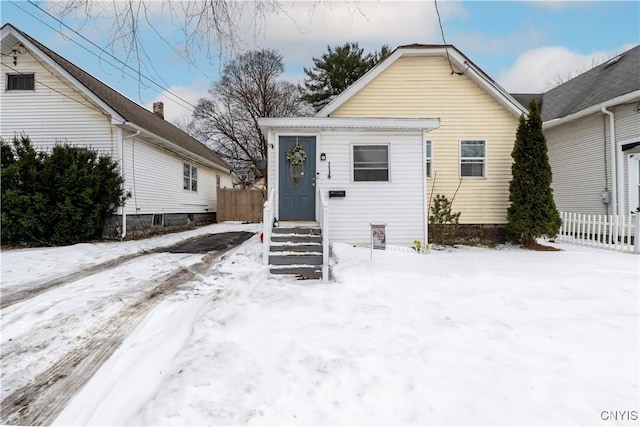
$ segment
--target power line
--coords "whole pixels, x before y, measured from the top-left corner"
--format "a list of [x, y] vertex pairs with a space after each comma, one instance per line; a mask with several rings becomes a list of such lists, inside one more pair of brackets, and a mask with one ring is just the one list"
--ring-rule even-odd
[[437, 0], [434, 0], [435, 7], [441, 34], [445, 50], [447, 59], [451, 70], [451, 74], [463, 75], [465, 73], [463, 72], [456, 72], [453, 67], [451, 61], [448, 50], [448, 46], [446, 42], [443, 27], [441, 20], [441, 18], [438, 7]]
[[[95, 47], [101, 52], [107, 55], [135, 73], [138, 77], [138, 79], [143, 78], [154, 85], [191, 107], [196, 108], [192, 104], [171, 91], [167, 88], [159, 84], [154, 80], [132, 67], [92, 41], [74, 29], [70, 27], [58, 18], [42, 8], [31, 0], [28, 0], [29, 3], [72, 32]], [[45, 23], [48, 26], [63, 36], [89, 52], [98, 58], [104, 61], [115, 68], [118, 68], [116, 66], [80, 44], [64, 34], [60, 31], [52, 27]], [[135, 77], [125, 73], [129, 77], [135, 78]], [[39, 21], [45, 22], [36, 17]]]
[[[137, 78], [139, 82], [143, 78], [171, 96], [183, 103], [183, 108], [195, 110], [197, 107], [192, 104], [188, 101], [158, 83], [127, 64], [104, 49], [77, 31], [67, 25], [62, 21], [45, 10], [36, 4], [29, 0], [30, 4], [50, 17], [78, 36], [92, 45], [102, 52], [115, 60], [123, 66], [133, 71], [135, 76], [128, 73], [122, 70], [123, 74], [132, 78]], [[118, 67], [70, 37], [59, 30], [53, 27], [38, 17], [26, 10], [15, 2], [10, 2], [21, 10], [39, 21], [69, 40], [88, 52], [115, 68], [119, 68]], [[161, 93], [154, 89], [155, 93]], [[153, 90], [150, 86], [149, 89]]]

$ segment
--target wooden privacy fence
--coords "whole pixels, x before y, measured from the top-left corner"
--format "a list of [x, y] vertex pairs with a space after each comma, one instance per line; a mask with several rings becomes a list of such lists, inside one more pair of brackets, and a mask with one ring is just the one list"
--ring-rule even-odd
[[262, 221], [262, 215], [264, 200], [264, 196], [262, 190], [250, 189], [239, 189], [217, 188], [217, 222], [230, 221], [241, 221], [258, 223]]
[[591, 215], [566, 212], [560, 212], [562, 223], [561, 230], [556, 240], [561, 243], [574, 244], [603, 248], [626, 252], [640, 253], [640, 243], [638, 236], [640, 214], [622, 215]]

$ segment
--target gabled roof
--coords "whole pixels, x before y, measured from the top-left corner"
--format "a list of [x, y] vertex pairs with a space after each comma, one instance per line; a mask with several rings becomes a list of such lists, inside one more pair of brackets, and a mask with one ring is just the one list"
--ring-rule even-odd
[[17, 41], [21, 42], [32, 50], [37, 50], [40, 54], [45, 56], [67, 73], [100, 101], [105, 104], [126, 122], [129, 122], [162, 139], [174, 144], [179, 148], [228, 170], [232, 169], [219, 155], [180, 129], [149, 111], [100, 81], [20, 30], [10, 24], [2, 25], [3, 53], [5, 48], [5, 40], [9, 35], [13, 35]]
[[565, 117], [600, 106], [605, 106], [608, 101], [624, 97], [634, 97], [634, 94], [640, 97], [640, 45], [639, 45], [609, 60], [542, 94], [513, 94], [525, 107], [533, 96], [541, 106], [541, 113], [544, 123]]
[[371, 82], [395, 62], [399, 59], [405, 57], [442, 57], [450, 59], [453, 70], [458, 74], [467, 76], [475, 82], [515, 115], [519, 116], [528, 111], [506, 91], [456, 48], [452, 45], [409, 44], [397, 47], [388, 57], [379, 63], [353, 84], [318, 112], [315, 116], [326, 117], [330, 115]]

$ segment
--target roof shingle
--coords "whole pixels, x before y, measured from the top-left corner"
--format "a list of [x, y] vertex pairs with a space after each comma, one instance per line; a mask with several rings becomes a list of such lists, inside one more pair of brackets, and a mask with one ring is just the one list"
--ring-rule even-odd
[[516, 100], [526, 107], [531, 98], [535, 98], [541, 108], [541, 114], [544, 121], [561, 118], [578, 112], [590, 107], [629, 93], [640, 90], [640, 45], [639, 45], [605, 62], [542, 94], [511, 94]]

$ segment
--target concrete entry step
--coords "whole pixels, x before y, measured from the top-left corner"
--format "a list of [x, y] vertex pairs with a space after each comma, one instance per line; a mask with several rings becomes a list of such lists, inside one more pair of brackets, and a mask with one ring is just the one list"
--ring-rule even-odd
[[308, 236], [321, 236], [321, 228], [305, 227], [277, 227], [272, 229], [272, 235], [283, 234], [296, 234]]
[[301, 243], [322, 243], [322, 238], [318, 235], [313, 235], [291, 234], [272, 234], [271, 238], [271, 242], [276, 243], [288, 242]]
[[270, 251], [273, 252], [322, 252], [322, 245], [312, 245], [303, 243], [294, 245], [295, 244], [287, 244], [283, 242], [278, 242], [271, 245]]
[[320, 266], [317, 267], [301, 267], [271, 268], [270, 271], [271, 274], [285, 275], [289, 275], [294, 276], [300, 280], [322, 279], [322, 270]]
[[301, 280], [308, 279], [322, 279], [322, 266], [323, 262], [322, 247], [322, 230], [315, 224], [290, 224], [284, 227], [282, 223], [280, 227], [273, 228], [271, 233], [269, 262], [271, 275], [289, 275], [294, 276]]
[[269, 255], [269, 265], [290, 265], [292, 266], [297, 265], [322, 265], [322, 255], [309, 255], [302, 254], [298, 255]]

